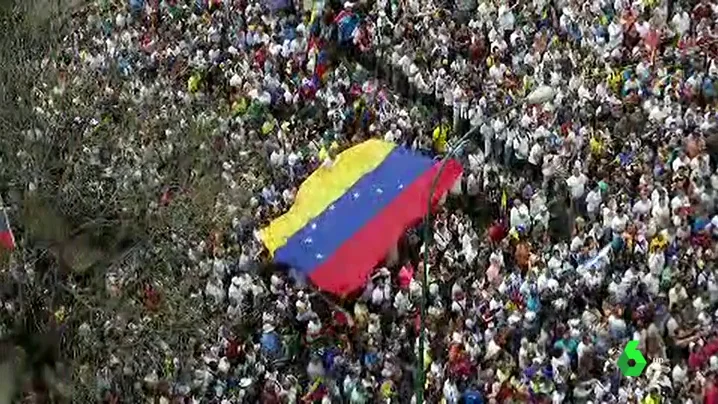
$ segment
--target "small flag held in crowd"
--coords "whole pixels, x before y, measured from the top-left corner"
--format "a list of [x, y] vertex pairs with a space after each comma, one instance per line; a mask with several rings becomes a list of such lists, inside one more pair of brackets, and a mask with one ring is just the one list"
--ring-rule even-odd
[[15, 240], [10, 224], [7, 214], [7, 212], [2, 203], [2, 201], [0, 198], [0, 249], [10, 250], [14, 250], [16, 245]]

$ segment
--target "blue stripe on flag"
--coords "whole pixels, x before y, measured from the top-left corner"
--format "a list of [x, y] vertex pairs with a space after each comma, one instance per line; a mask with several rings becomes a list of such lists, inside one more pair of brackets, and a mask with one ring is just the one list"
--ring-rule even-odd
[[308, 275], [328, 258], [367, 223], [377, 215], [420, 176], [435, 164], [432, 160], [415, 154], [397, 146], [377, 168], [360, 179], [326, 210], [306, 226], [293, 235], [284, 246], [278, 249], [275, 255], [275, 261], [283, 262]]

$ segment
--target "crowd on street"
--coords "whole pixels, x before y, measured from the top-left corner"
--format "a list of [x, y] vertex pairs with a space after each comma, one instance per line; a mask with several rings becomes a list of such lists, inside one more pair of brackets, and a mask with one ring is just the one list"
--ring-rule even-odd
[[[164, 343], [165, 358], [114, 357], [96, 371], [97, 400], [127, 402], [138, 395], [163, 397], [161, 402], [254, 403], [415, 403], [419, 387], [428, 403], [718, 403], [718, 168], [716, 164], [718, 117], [718, 4], [710, 0], [593, 0], [358, 0], [354, 2], [279, 0], [131, 0], [127, 2], [99, 0], [73, 14], [72, 28], [56, 56], [43, 61], [58, 77], [37, 94], [36, 115], [53, 122], [70, 115], [83, 140], [73, 166], [88, 188], [107, 186], [156, 195], [158, 202], [139, 208], [144, 216], [170, 209], [207, 171], [218, 170], [213, 206], [226, 218], [221, 228], [201, 229], [198, 239], [182, 239], [171, 226], [164, 230], [168, 254], [182, 259], [181, 277], [201, 281], [193, 290], [197, 306], [220, 318], [186, 357]], [[356, 297], [327, 296], [291, 270], [272, 263], [255, 232], [288, 209], [303, 179], [342, 150], [369, 138], [380, 138], [437, 158], [453, 151], [452, 142], [474, 127], [472, 143], [455, 154], [464, 166], [461, 191], [449, 197], [430, 223], [421, 223], [401, 240], [399, 266], [379, 267]], [[623, 376], [616, 363], [629, 340], [636, 340], [648, 363], [640, 377]], [[134, 282], [115, 269], [104, 276], [109, 295]], [[543, 105], [524, 102], [525, 96], [542, 85], [554, 89], [555, 96]], [[425, 322], [419, 321], [422, 298], [426, 306]], [[41, 132], [28, 129], [27, 138], [40, 139]], [[130, 388], [114, 379], [132, 377]], [[420, 335], [425, 335], [424, 352], [418, 352]], [[32, 155], [16, 156], [30, 166]], [[237, 332], [239, 322], [255, 327]], [[416, 383], [424, 368], [424, 387]]]

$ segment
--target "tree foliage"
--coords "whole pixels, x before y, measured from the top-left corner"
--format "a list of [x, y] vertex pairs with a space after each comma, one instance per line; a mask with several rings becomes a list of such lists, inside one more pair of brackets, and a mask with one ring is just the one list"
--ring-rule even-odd
[[[178, 108], [164, 104], [161, 92], [149, 79], [123, 77], [114, 69], [89, 77], [67, 47], [86, 40], [77, 25], [87, 24], [95, 6], [91, 3], [80, 8], [66, 0], [4, 3], [0, 9], [0, 194], [10, 209], [11, 222], [18, 241], [18, 250], [4, 257], [0, 282], [3, 340], [25, 371], [16, 373], [23, 390], [62, 401], [93, 402], [101, 391], [121, 391], [129, 403], [141, 389], [135, 383], [149, 369], [175, 377], [186, 377], [167, 368], [167, 360], [191, 358], [196, 343], [218, 328], [224, 315], [205, 306], [201, 290], [206, 275], [186, 253], [191, 250], [207, 251], [211, 233], [225, 229], [246, 204], [258, 169], [257, 156], [236, 153], [242, 143], [230, 137], [221, 114], [206, 114], [207, 110], [229, 111], [228, 107], [200, 95]], [[152, 91], [141, 100], [132, 99], [133, 88], [141, 84]], [[235, 168], [228, 172], [221, 163], [230, 161]]]

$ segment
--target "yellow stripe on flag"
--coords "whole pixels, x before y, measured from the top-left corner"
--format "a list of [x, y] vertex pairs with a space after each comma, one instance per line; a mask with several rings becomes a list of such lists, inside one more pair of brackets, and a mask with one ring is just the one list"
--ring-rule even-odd
[[361, 178], [379, 166], [395, 147], [395, 144], [375, 139], [371, 139], [339, 153], [331, 165], [323, 165], [312, 173], [301, 185], [296, 195], [294, 203], [288, 212], [273, 221], [266, 227], [260, 231], [260, 237], [272, 256], [278, 248], [286, 244], [287, 240], [294, 234], [323, 212], [326, 208], [338, 199]]

